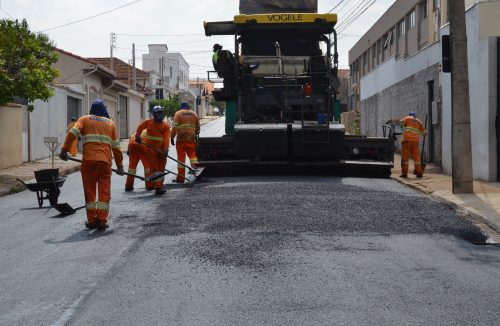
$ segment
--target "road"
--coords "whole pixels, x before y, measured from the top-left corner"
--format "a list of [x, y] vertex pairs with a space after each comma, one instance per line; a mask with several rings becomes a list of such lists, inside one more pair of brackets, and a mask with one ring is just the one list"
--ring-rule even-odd
[[[53, 209], [31, 209], [36, 206], [35, 194], [26, 191], [0, 199], [0, 285], [0, 325], [495, 325], [500, 319], [500, 247], [474, 245], [470, 241], [480, 236], [466, 219], [444, 205], [388, 179], [364, 179], [351, 177], [294, 175], [221, 177], [205, 179], [192, 187], [169, 184], [167, 194], [158, 198], [138, 184], [133, 194], [123, 192], [124, 178], [113, 175], [110, 228], [104, 232], [83, 229], [84, 211], [61, 219]], [[76, 206], [83, 200], [79, 174], [72, 174], [65, 183], [60, 201]]]

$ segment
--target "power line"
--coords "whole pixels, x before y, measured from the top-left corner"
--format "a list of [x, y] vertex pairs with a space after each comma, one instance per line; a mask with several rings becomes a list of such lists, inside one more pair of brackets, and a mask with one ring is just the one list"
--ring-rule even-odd
[[85, 18], [75, 21], [61, 25], [54, 27], [49, 28], [41, 31], [42, 32], [44, 32], [55, 29], [68, 26], [74, 24], [84, 21], [92, 19], [96, 17], [101, 16], [108, 13], [115, 11], [122, 8], [133, 4], [139, 2], [143, 0], [136, 0], [134, 1], [115, 8], [98, 14]]
[[345, 0], [340, 0], [340, 2], [334, 7], [330, 10], [327, 12], [329, 13], [336, 9], [339, 5], [343, 3]]
[[14, 18], [6, 11], [1, 7], [1, 0], [0, 1], [0, 10], [1, 10], [8, 16], [13, 20]]
[[360, 17], [374, 4], [376, 3], [376, 0], [373, 0], [369, 3], [364, 5], [364, 7], [359, 7], [355, 15], [351, 17], [349, 21], [347, 21], [339, 27], [338, 32], [339, 34], [346, 30], [348, 28]]

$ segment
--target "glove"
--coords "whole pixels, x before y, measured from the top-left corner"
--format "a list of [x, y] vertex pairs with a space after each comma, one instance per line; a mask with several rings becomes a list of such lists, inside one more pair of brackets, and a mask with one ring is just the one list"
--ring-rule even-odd
[[166, 158], [167, 155], [168, 157], [169, 151], [168, 147], [164, 152], [163, 154]]
[[124, 174], [124, 171], [123, 166], [119, 166], [118, 168], [117, 166], [116, 173], [121, 176], [125, 175]]
[[61, 160], [66, 161], [68, 160], [68, 151], [64, 149], [61, 149], [61, 151], [59, 157]]
[[135, 141], [138, 143], [141, 143], [142, 141], [141, 136], [140, 135], [136, 135], [135, 137]]
[[174, 137], [171, 137], [171, 145], [174, 146], [175, 146]]

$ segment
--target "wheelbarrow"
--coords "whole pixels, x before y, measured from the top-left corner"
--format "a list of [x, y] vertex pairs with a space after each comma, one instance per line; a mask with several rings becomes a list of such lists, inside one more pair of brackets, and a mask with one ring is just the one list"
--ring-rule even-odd
[[62, 187], [66, 179], [66, 177], [59, 176], [59, 169], [45, 169], [43, 170], [39, 170], [34, 172], [36, 182], [24, 182], [22, 179], [15, 178], [20, 182], [28, 189], [33, 192], [36, 192], [37, 196], [37, 201], [40, 208], [42, 207], [45, 199], [48, 199], [51, 206], [57, 205], [59, 194], [60, 196], [60, 187]]

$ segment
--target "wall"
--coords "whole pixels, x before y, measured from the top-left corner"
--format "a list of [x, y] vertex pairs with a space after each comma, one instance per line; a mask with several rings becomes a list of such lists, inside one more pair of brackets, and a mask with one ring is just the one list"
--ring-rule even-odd
[[[44, 143], [44, 137], [58, 137], [60, 142], [63, 143], [66, 135], [67, 127], [67, 114], [66, 110], [67, 106], [67, 99], [68, 93], [65, 89], [55, 88], [55, 95], [46, 102], [38, 100], [34, 102], [35, 109], [30, 115], [31, 160], [37, 160], [49, 157], [51, 153]], [[23, 151], [27, 153], [28, 148], [24, 148]]]
[[0, 106], [0, 169], [1, 169], [22, 164], [23, 154], [22, 134], [23, 126], [23, 107], [19, 106]]

